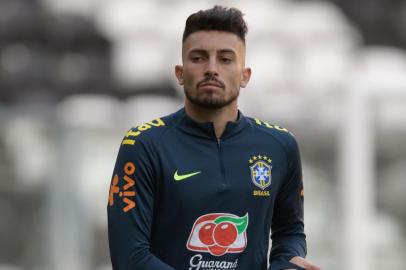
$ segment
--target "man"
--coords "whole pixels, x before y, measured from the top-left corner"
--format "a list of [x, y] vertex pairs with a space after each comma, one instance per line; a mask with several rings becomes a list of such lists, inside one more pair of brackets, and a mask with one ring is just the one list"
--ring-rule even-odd
[[[304, 259], [306, 248], [303, 220], [303, 194], [300, 157], [295, 139], [286, 129], [260, 120], [246, 117], [238, 110], [237, 103], [240, 87], [246, 87], [251, 75], [251, 70], [245, 66], [245, 38], [247, 27], [239, 9], [217, 7], [192, 14], [187, 20], [183, 36], [182, 56], [183, 66], [175, 66], [175, 74], [186, 95], [184, 108], [172, 114], [133, 128], [126, 134], [119, 152], [110, 189], [108, 212], [109, 243], [113, 269], [154, 270], [206, 270], [237, 269], [241, 270], [320, 269]], [[268, 259], [269, 234], [272, 229], [272, 248]]]

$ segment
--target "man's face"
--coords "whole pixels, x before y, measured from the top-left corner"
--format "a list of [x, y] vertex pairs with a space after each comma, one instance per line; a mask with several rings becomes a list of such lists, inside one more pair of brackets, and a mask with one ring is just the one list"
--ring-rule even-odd
[[235, 34], [226, 32], [216, 31], [199, 31], [191, 34], [184, 42], [182, 52], [183, 66], [176, 66], [176, 75], [181, 85], [183, 85], [186, 97], [190, 102], [201, 107], [217, 109], [228, 105], [236, 100], [239, 94], [240, 87], [245, 87], [248, 82], [250, 75], [250, 68], [244, 68], [245, 64], [245, 45]]

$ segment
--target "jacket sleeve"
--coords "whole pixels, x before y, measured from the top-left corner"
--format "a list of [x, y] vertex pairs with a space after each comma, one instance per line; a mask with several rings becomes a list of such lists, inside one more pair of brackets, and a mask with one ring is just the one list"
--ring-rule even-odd
[[108, 220], [108, 232], [110, 253], [113, 270], [175, 270], [150, 252], [151, 227], [153, 216], [154, 197], [157, 179], [157, 161], [148, 145], [139, 140], [136, 141], [134, 145], [125, 144], [125, 139], [120, 148], [116, 162], [110, 187], [109, 200], [107, 208]]
[[269, 270], [292, 269], [303, 269], [289, 262], [290, 259], [296, 256], [305, 257], [307, 252], [306, 243], [306, 237], [304, 233], [303, 208], [303, 188], [301, 164], [300, 156], [298, 146], [295, 138], [291, 136], [287, 153], [288, 157], [288, 170], [286, 179], [284, 184], [281, 188], [276, 198], [271, 229], [272, 246], [270, 256], [270, 265]]

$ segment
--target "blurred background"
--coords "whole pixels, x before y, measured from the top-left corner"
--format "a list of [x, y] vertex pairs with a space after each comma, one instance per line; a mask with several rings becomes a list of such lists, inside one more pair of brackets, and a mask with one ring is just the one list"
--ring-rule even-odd
[[301, 147], [305, 186], [305, 217], [309, 251], [308, 258], [328, 270], [406, 269], [406, 17], [406, 2], [402, 0], [258, 1], [114, 0], [0, 0], [0, 270], [46, 269], [105, 270], [111, 269], [108, 250], [106, 212], [108, 192], [115, 159], [122, 137], [128, 128], [175, 111], [183, 105], [183, 93], [173, 77], [174, 65], [180, 63], [181, 39], [186, 17], [193, 12], [220, 4], [238, 7], [244, 12], [249, 28], [247, 43], [247, 64], [254, 70], [250, 85], [241, 91], [240, 106], [244, 114], [287, 127], [294, 133]]

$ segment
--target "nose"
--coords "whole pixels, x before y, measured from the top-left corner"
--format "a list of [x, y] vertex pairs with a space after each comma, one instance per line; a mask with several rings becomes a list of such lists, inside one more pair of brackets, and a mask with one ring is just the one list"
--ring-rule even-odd
[[217, 63], [216, 59], [211, 58], [207, 63], [205, 74], [207, 76], [218, 76], [218, 70]]

